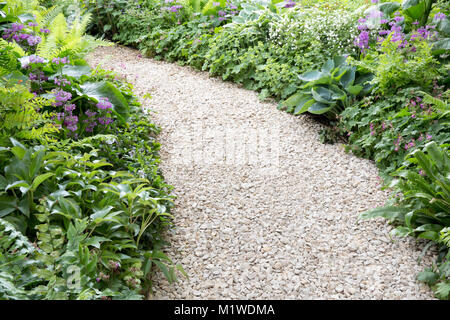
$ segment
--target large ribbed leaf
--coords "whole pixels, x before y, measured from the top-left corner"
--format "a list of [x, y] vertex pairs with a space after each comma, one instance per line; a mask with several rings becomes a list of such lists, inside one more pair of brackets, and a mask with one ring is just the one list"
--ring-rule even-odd
[[299, 79], [306, 82], [312, 81], [316, 81], [320, 79], [324, 76], [323, 73], [316, 70], [312, 71], [310, 71], [298, 76]]
[[308, 111], [309, 107], [316, 101], [310, 97], [312, 96], [305, 96], [296, 107], [294, 111], [294, 114], [300, 114], [305, 112]]
[[65, 65], [61, 70], [61, 71], [50, 77], [48, 78], [51, 80], [60, 75], [60, 74], [79, 79], [82, 75], [90, 75], [92, 70], [89, 66], [85, 65]]
[[334, 105], [335, 104], [326, 104], [318, 102], [315, 102], [309, 107], [308, 112], [315, 114], [323, 114], [331, 110]]
[[90, 98], [90, 99], [95, 101], [97, 103], [100, 99], [104, 98], [108, 98], [109, 102], [113, 105], [113, 111], [123, 123], [128, 119], [129, 115], [129, 106], [125, 98], [119, 90], [111, 83], [107, 81], [102, 81], [100, 82], [87, 82], [80, 86], [81, 90], [80, 94]]
[[410, 210], [406, 208], [393, 206], [388, 206], [384, 207], [376, 208], [374, 209], [360, 214], [359, 218], [362, 219], [369, 219], [377, 217], [382, 217], [391, 220], [402, 220], [406, 213], [408, 213]]
[[405, 13], [409, 16], [414, 20], [419, 20], [423, 15], [425, 11], [426, 7], [425, 1], [421, 0], [405, 0], [402, 5], [402, 9], [404, 13]]
[[346, 71], [339, 80], [340, 84], [345, 88], [352, 86], [355, 80], [355, 75], [356, 73], [354, 69], [353, 68]]
[[432, 50], [432, 54], [435, 55], [439, 55], [448, 52], [450, 49], [450, 38], [447, 38], [443, 39], [433, 43]]
[[333, 94], [333, 92], [332, 91], [327, 89], [328, 88], [321, 87], [317, 87], [312, 89], [311, 88], [311, 93], [314, 99], [319, 102], [322, 103], [326, 104], [330, 104], [334, 103]]

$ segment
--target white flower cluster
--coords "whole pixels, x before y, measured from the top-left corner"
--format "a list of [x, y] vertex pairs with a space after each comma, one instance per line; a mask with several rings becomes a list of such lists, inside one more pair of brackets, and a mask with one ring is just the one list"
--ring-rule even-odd
[[357, 20], [363, 16], [362, 10], [353, 11], [353, 12], [341, 9], [330, 11], [325, 10], [319, 7], [305, 8], [299, 7], [282, 14], [282, 19], [271, 21], [269, 32], [269, 40], [280, 46], [288, 46], [289, 50], [298, 50], [305, 45], [315, 45], [320, 46], [322, 53], [329, 56], [346, 53], [357, 52], [353, 43], [355, 38], [358, 34], [357, 25]]

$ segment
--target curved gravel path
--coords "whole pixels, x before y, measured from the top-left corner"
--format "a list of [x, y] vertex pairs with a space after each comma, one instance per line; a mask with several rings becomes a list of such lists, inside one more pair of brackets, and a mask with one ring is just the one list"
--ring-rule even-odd
[[176, 228], [166, 235], [173, 246], [167, 250], [176, 262], [181, 262], [190, 277], [190, 281], [184, 280], [170, 286], [162, 275], [157, 277], [154, 299], [429, 299], [434, 297], [427, 286], [416, 281], [414, 276], [433, 261], [429, 252], [420, 266], [417, 261], [423, 246], [412, 239], [389, 239], [390, 226], [383, 220], [357, 221], [358, 213], [383, 204], [388, 194], [379, 190], [376, 167], [371, 162], [345, 153], [342, 145], [322, 145], [317, 138], [320, 125], [306, 116], [296, 117], [276, 109], [276, 104], [259, 101], [257, 94], [190, 68], [144, 58], [136, 50], [117, 46], [98, 49], [89, 55], [89, 63], [119, 72], [135, 85], [135, 92], [141, 97], [150, 92], [152, 99], [144, 101], [144, 106], [152, 110], [152, 116], [162, 129], [161, 169], [167, 182], [175, 186], [176, 206], [173, 211]]

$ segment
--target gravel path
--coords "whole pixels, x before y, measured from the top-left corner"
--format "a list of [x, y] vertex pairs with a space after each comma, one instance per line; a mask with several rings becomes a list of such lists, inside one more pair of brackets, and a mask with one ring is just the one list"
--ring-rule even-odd
[[153, 99], [144, 101], [144, 107], [152, 109], [152, 116], [162, 128], [161, 168], [167, 182], [175, 186], [176, 207], [173, 211], [176, 228], [166, 235], [172, 246], [168, 251], [175, 261], [181, 262], [191, 279], [170, 286], [161, 274], [157, 278], [154, 299], [429, 299], [434, 297], [427, 286], [416, 281], [415, 275], [432, 262], [431, 251], [420, 265], [416, 262], [424, 245], [411, 239], [389, 239], [391, 227], [383, 220], [357, 221], [358, 213], [383, 204], [388, 194], [379, 190], [377, 170], [371, 162], [345, 153], [342, 145], [323, 145], [318, 140], [320, 125], [306, 116], [296, 117], [276, 109], [276, 104], [259, 101], [255, 93], [188, 68], [144, 58], [135, 50], [117, 46], [97, 49], [88, 59], [92, 66], [100, 64], [107, 69], [114, 69], [135, 84], [135, 92], [141, 96], [150, 93]]

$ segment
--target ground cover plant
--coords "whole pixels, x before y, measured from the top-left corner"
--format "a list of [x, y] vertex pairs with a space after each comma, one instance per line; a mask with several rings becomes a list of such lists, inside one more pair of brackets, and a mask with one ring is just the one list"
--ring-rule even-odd
[[9, 1], [1, 4], [0, 39], [0, 234], [0, 299], [142, 299], [151, 291], [152, 277], [156, 267], [161, 270], [170, 281], [176, 281], [176, 270], [184, 274], [180, 265], [175, 265], [161, 250], [166, 244], [162, 238], [162, 232], [171, 226], [170, 209], [173, 205], [170, 186], [165, 183], [158, 168], [159, 158], [156, 137], [159, 130], [142, 111], [129, 83], [120, 80], [115, 74], [98, 68], [93, 71], [82, 57], [97, 45], [111, 45], [83, 33], [92, 17], [89, 13], [65, 16], [64, 7], [56, 6], [45, 9], [36, 1]]

